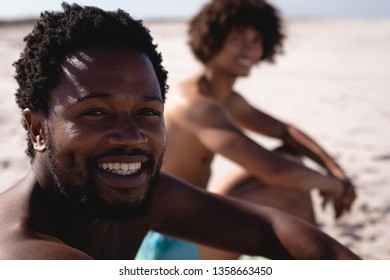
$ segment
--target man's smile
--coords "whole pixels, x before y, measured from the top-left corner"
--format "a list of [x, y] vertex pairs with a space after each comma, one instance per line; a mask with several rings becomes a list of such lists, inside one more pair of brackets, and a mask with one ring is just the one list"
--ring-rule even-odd
[[109, 162], [111, 163], [99, 163], [99, 167], [104, 170], [108, 172], [114, 173], [120, 175], [130, 175], [135, 173], [138, 172], [141, 168], [142, 163], [141, 162], [129, 163]]
[[104, 185], [110, 186], [113, 188], [131, 188], [137, 186], [137, 187], [141, 186], [146, 183], [148, 177], [150, 160], [147, 155], [113, 155], [111, 156], [106, 156], [102, 157], [98, 160], [97, 167], [97, 175], [100, 181], [104, 183]]

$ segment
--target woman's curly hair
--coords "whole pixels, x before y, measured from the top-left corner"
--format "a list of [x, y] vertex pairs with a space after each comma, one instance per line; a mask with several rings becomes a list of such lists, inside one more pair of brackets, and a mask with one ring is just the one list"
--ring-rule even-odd
[[[156, 73], [159, 83], [163, 100], [165, 100], [165, 95], [168, 88], [167, 83], [167, 72], [162, 65], [162, 58], [155, 45], [148, 29], [142, 25], [142, 21], [135, 20], [127, 13], [119, 9], [114, 12], [104, 11], [95, 7], [82, 7], [76, 4], [62, 3], [63, 12], [52, 12], [46, 11], [42, 13], [31, 33], [24, 38], [26, 45], [19, 60], [14, 63], [16, 70], [16, 77], [19, 87], [16, 93], [16, 101], [21, 110], [28, 108], [34, 111], [40, 112], [47, 116], [48, 110], [48, 101], [50, 92], [57, 84], [62, 74], [61, 65], [66, 55], [73, 51], [93, 47], [128, 47], [146, 54], [150, 59]], [[34, 150], [30, 139], [28, 136], [28, 147], [26, 152], [32, 159], [34, 156]], [[23, 122], [25, 129], [27, 125]]]
[[258, 31], [261, 37], [264, 52], [263, 56], [260, 60], [273, 62], [275, 54], [282, 53], [282, 45], [284, 37], [282, 30], [281, 20], [276, 9], [272, 6], [264, 1], [260, 0], [212, 0], [212, 2], [204, 6], [194, 18], [190, 21], [188, 35], [189, 33], [189, 44], [196, 58], [205, 64], [221, 49], [228, 34], [233, 28], [252, 27]]

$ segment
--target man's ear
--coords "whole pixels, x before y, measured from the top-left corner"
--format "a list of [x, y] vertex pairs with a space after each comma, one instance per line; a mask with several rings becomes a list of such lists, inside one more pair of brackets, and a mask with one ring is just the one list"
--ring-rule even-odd
[[24, 119], [26, 123], [28, 130], [28, 134], [32, 142], [35, 151], [37, 152], [41, 152], [41, 153], [46, 151], [46, 145], [45, 128], [43, 124], [43, 117], [41, 113], [26, 108], [23, 112]]

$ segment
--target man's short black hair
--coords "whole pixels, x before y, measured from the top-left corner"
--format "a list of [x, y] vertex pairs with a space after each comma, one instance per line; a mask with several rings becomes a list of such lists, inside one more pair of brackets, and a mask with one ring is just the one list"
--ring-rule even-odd
[[[94, 7], [82, 7], [76, 4], [62, 3], [63, 12], [46, 11], [42, 13], [31, 33], [24, 38], [26, 45], [19, 60], [14, 63], [16, 70], [16, 77], [19, 87], [16, 93], [16, 101], [19, 107], [23, 110], [27, 108], [42, 113], [47, 116], [48, 110], [48, 102], [50, 91], [56, 86], [62, 73], [61, 65], [66, 55], [73, 51], [94, 47], [127, 47], [146, 54], [150, 59], [156, 73], [159, 82], [163, 100], [165, 100], [165, 95], [168, 88], [167, 83], [167, 73], [162, 64], [162, 58], [155, 45], [148, 29], [143, 25], [142, 21], [133, 19], [129, 14], [122, 10], [112, 11], [107, 11]], [[30, 157], [34, 159], [34, 150], [29, 136], [27, 153]]]
[[282, 32], [281, 20], [276, 9], [274, 7], [262, 0], [213, 0], [208, 4], [206, 4], [190, 22], [189, 31], [189, 44], [196, 58], [205, 64], [221, 49], [228, 34], [233, 28], [248, 27], [253, 27], [258, 31], [261, 37], [264, 53], [262, 59], [273, 63], [275, 54], [282, 52], [282, 44], [284, 36]]

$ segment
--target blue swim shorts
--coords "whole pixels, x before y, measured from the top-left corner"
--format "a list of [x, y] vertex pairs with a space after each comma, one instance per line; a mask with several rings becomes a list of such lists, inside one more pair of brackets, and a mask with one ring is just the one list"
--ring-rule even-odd
[[135, 259], [138, 260], [199, 260], [200, 258], [197, 246], [193, 243], [183, 241], [171, 238], [153, 231], [149, 231], [145, 237], [137, 254]]

